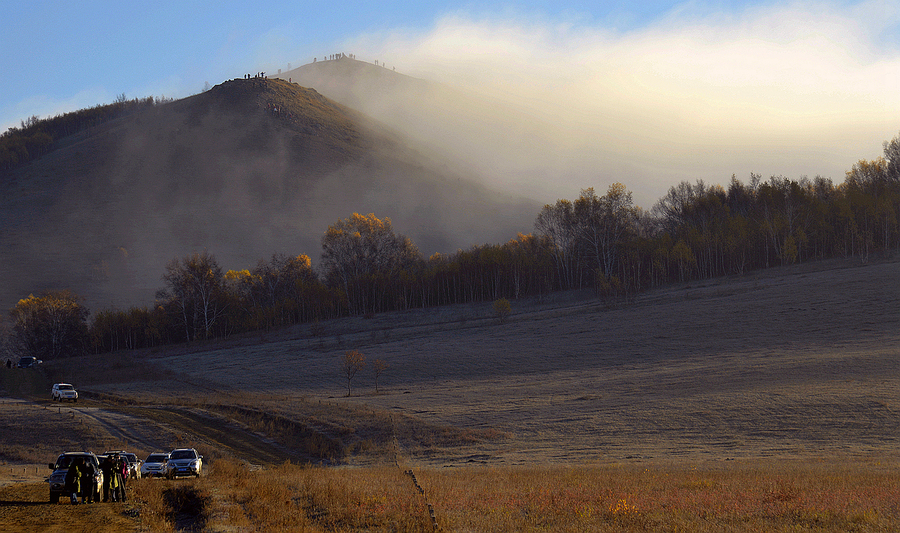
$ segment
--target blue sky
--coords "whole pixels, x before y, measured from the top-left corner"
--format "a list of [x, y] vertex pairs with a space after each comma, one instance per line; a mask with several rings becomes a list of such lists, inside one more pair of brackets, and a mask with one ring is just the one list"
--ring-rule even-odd
[[[465, 88], [502, 95], [523, 108], [534, 107], [537, 120], [560, 120], [579, 132], [578, 139], [559, 140], [560, 153], [571, 154], [592, 148], [575, 145], [601, 143], [608, 148], [597, 159], [582, 162], [586, 172], [604, 172], [591, 166], [607, 161], [610, 174], [632, 176], [646, 203], [666, 190], [650, 182], [701, 178], [724, 184], [733, 172], [743, 179], [751, 172], [789, 176], [822, 174], [839, 181], [853, 161], [880, 156], [881, 143], [900, 132], [900, 4], [896, 0], [755, 2], [693, 0], [686, 2], [522, 1], [499, 4], [415, 1], [390, 3], [168, 1], [153, 3], [101, 2], [66, 3], [39, 1], [7, 3], [1, 21], [0, 132], [33, 115], [44, 117], [115, 100], [118, 95], [184, 97], [243, 73], [287, 69], [337, 51], [352, 52], [363, 61], [382, 60], [409, 75], [433, 78]], [[604, 183], [584, 183], [561, 190], [535, 192], [574, 198], [580, 185], [606, 189]]]
[[297, 66], [319, 56], [341, 49], [362, 35], [386, 35], [398, 31], [426, 32], [445, 16], [466, 12], [476, 18], [512, 16], [562, 20], [626, 29], [647, 23], [671, 10], [673, 2], [576, 2], [536, 1], [486, 7], [443, 1], [330, 3], [326, 2], [267, 1], [259, 2], [166, 1], [148, 4], [91, 0], [75, 3], [39, 0], [9, 3], [0, 22], [0, 49], [4, 50], [0, 86], [0, 126], [3, 130], [32, 115], [46, 116], [114, 100], [119, 94], [136, 97], [164, 95], [177, 98], [196, 93], [208, 82], [212, 84], [250, 72]]

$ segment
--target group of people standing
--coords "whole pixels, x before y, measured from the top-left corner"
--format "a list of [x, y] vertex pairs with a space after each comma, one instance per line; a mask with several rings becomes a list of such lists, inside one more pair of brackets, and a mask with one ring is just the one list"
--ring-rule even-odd
[[[78, 497], [81, 496], [81, 504], [94, 503], [97, 491], [95, 485], [95, 466], [81, 457], [75, 457], [69, 467], [65, 477], [66, 491], [71, 495], [71, 504], [79, 504]], [[125, 488], [128, 475], [128, 465], [124, 458], [117, 454], [112, 454], [104, 457], [100, 463], [100, 468], [103, 473], [102, 502], [126, 502], [126, 495]]]

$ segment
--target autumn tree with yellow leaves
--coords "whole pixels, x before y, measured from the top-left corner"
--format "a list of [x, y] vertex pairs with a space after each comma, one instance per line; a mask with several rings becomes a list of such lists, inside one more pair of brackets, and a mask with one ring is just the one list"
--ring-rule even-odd
[[392, 308], [391, 289], [400, 286], [402, 271], [413, 268], [421, 259], [418, 249], [407, 237], [394, 233], [390, 218], [378, 219], [373, 212], [366, 216], [355, 213], [348, 218], [340, 220], [328, 228], [322, 239], [322, 267], [327, 285], [343, 289], [349, 312], [356, 315], [385, 310]]
[[83, 354], [88, 342], [88, 329], [86, 321], [89, 311], [81, 303], [80, 298], [70, 291], [46, 292], [39, 296], [32, 295], [19, 301], [10, 312], [13, 323], [13, 330], [9, 340], [9, 349], [20, 356], [32, 356], [41, 359], [54, 359], [79, 355]]

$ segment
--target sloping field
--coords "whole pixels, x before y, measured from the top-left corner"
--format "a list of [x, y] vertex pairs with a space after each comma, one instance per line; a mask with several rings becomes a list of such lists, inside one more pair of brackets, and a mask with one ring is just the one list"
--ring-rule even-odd
[[[150, 400], [158, 398], [193, 400], [218, 392], [290, 418], [302, 418], [311, 402], [363, 405], [380, 414], [408, 415], [427, 423], [476, 430], [496, 437], [469, 446], [400, 449], [411, 463], [423, 465], [648, 462], [692, 462], [763, 458], [843, 458], [863, 461], [897, 459], [900, 424], [900, 262], [894, 260], [862, 265], [850, 260], [780, 268], [736, 278], [654, 290], [614, 305], [575, 295], [553, 295], [541, 301], [513, 301], [513, 315], [503, 324], [490, 316], [490, 304], [380, 315], [372, 319], [348, 319], [221, 343], [132, 355], [142, 369], [130, 378], [103, 379], [83, 368], [72, 380], [86, 389]], [[352, 380], [352, 397], [347, 397], [347, 380], [338, 367], [338, 357], [350, 348], [362, 351], [369, 364]], [[371, 363], [378, 358], [388, 363], [376, 393]]]

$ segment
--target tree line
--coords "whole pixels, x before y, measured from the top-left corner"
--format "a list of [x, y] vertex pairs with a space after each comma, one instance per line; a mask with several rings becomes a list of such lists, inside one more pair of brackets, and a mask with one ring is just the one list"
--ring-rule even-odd
[[[545, 205], [536, 216], [533, 231], [501, 244], [487, 244], [424, 258], [410, 239], [394, 231], [390, 219], [356, 213], [330, 226], [323, 236], [320, 266], [314, 270], [309, 256], [276, 254], [243, 271], [222, 271], [213, 254], [203, 252], [172, 260], [166, 267], [154, 305], [123, 310], [109, 309], [95, 313], [87, 327], [87, 314], [71, 293], [49, 294], [22, 300], [11, 312], [15, 326], [8, 346], [46, 358], [89, 351], [104, 352], [215, 338], [351, 315], [364, 316], [393, 310], [517, 298], [573, 289], [591, 289], [602, 298], [621, 298], [641, 290], [670, 283], [740, 274], [751, 270], [836, 257], [857, 257], [866, 262], [874, 254], [893, 254], [900, 248], [900, 136], [884, 144], [884, 157], [856, 162], [840, 185], [821, 177], [793, 180], [777, 175], [766, 180], [752, 173], [748, 184], [732, 177], [727, 187], [685, 182], [676, 185], [647, 212], [634, 205], [631, 194], [622, 183], [613, 183], [602, 196], [591, 188], [582, 190], [578, 198]], [[67, 332], [72, 349], [59, 351], [57, 341], [26, 342], [29, 334], [50, 338], [47, 329], [34, 326], [39, 316], [56, 324], [67, 322], [35, 311], [43, 305], [72, 310]]]
[[59, 140], [120, 117], [128, 115], [149, 107], [174, 101], [170, 98], [158, 97], [129, 99], [123, 94], [118, 96], [114, 103], [100, 105], [43, 119], [35, 115], [21, 122], [19, 128], [12, 127], [0, 135], [0, 170], [10, 170], [40, 157], [53, 150]]

